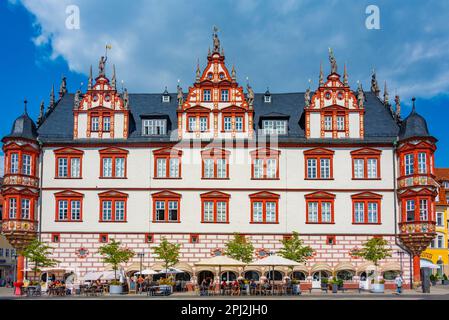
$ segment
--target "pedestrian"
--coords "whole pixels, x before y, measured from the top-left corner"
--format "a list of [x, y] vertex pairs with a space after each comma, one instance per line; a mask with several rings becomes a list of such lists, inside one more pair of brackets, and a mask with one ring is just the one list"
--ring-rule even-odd
[[402, 292], [402, 288], [403, 280], [401, 275], [400, 273], [396, 276], [395, 281], [397, 292], [397, 294], [401, 294]]

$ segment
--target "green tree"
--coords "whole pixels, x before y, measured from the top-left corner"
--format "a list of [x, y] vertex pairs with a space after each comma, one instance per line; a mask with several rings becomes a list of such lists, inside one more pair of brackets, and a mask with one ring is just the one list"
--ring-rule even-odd
[[112, 239], [111, 242], [99, 248], [99, 252], [103, 257], [103, 261], [106, 263], [111, 264], [114, 271], [114, 276], [115, 280], [114, 283], [118, 282], [117, 281], [117, 271], [120, 264], [128, 262], [135, 254], [131, 249], [125, 247], [121, 247], [121, 242], [114, 239]]
[[253, 259], [254, 246], [252, 244], [246, 237], [240, 234], [234, 233], [234, 238], [226, 243], [226, 248], [224, 254], [234, 259], [241, 261], [245, 263], [250, 263]]
[[381, 238], [372, 238], [366, 242], [361, 249], [352, 249], [352, 256], [358, 256], [364, 259], [373, 263], [376, 267], [375, 274], [375, 278], [374, 280], [377, 284], [377, 278], [379, 262], [380, 261], [386, 258], [391, 257], [391, 249], [387, 247], [389, 242]]
[[[154, 248], [154, 251], [158, 258], [164, 262], [164, 266], [166, 270], [167, 269], [173, 266], [179, 262], [179, 258], [180, 244], [170, 243], [164, 236], [161, 241], [160, 245]], [[166, 273], [166, 277], [167, 279], [167, 275]]]
[[284, 245], [279, 251], [279, 255], [283, 257], [297, 262], [302, 263], [306, 262], [307, 258], [313, 254], [314, 250], [310, 246], [306, 246], [303, 244], [303, 240], [299, 238], [299, 233], [293, 232], [292, 236], [284, 239], [280, 242]]
[[23, 251], [21, 251], [21, 255], [27, 258], [33, 265], [34, 273], [35, 277], [41, 270], [40, 268], [52, 267], [56, 265], [59, 261], [56, 260], [49, 257], [51, 254], [52, 247], [43, 242], [39, 241], [38, 239], [34, 239], [33, 241], [29, 243]]

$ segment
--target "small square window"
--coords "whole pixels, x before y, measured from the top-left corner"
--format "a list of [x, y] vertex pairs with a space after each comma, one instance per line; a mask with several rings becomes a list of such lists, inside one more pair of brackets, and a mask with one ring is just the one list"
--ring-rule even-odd
[[100, 234], [99, 238], [99, 242], [102, 243], [107, 243], [108, 241], [108, 235], [106, 234]]
[[271, 103], [271, 96], [269, 95], [265, 95], [264, 98], [264, 102], [267, 103]]
[[168, 95], [164, 95], [162, 96], [162, 100], [165, 104], [166, 103], [170, 102], [170, 96]]
[[288, 234], [287, 235], [283, 235], [283, 240], [290, 240], [292, 237], [292, 235]]
[[336, 237], [334, 236], [327, 236], [326, 243], [328, 245], [335, 245], [336, 243]]
[[52, 241], [52, 242], [57, 243], [61, 242], [60, 241], [60, 234], [58, 233], [53, 233], [51, 237]]
[[195, 244], [199, 243], [199, 235], [195, 234], [196, 235], [190, 235], [190, 243]]
[[145, 239], [146, 243], [153, 243], [154, 241], [154, 235], [152, 234], [146, 234]]

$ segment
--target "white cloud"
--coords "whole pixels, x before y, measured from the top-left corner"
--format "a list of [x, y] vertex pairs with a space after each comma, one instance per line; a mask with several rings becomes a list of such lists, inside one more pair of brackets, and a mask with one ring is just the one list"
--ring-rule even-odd
[[[320, 61], [328, 71], [327, 48], [333, 46], [341, 71], [344, 61], [348, 63], [351, 84], [361, 79], [369, 89], [370, 71], [375, 65], [381, 83], [385, 78], [390, 83], [389, 87], [407, 98], [414, 94], [426, 97], [446, 93], [449, 88], [449, 82], [445, 80], [449, 67], [449, 60], [446, 56], [449, 48], [449, 36], [445, 30], [449, 12], [448, 4], [436, 1], [410, 1], [402, 6], [379, 0], [382, 30], [366, 30], [365, 25], [365, 9], [369, 2], [359, 0], [350, 6], [343, 5], [338, 1], [328, 1], [325, 5], [311, 1], [286, 0], [282, 2], [273, 0], [261, 1], [227, 1], [201, 0], [182, 2], [172, 0], [160, 1], [133, 0], [128, 2], [104, 0], [95, 1], [81, 0], [10, 0], [10, 4], [21, 2], [35, 17], [37, 34], [34, 40], [36, 46], [51, 45], [50, 58], [64, 57], [72, 71], [87, 74], [90, 64], [96, 66], [99, 56], [103, 55], [105, 43], [111, 43], [113, 47], [109, 54], [109, 66], [115, 62], [119, 79], [123, 79], [131, 92], [160, 92], [166, 84], [173, 91], [179, 78], [185, 88], [193, 82], [197, 57], [204, 66], [207, 49], [211, 44], [211, 30], [213, 25], [218, 25], [221, 30], [220, 35], [229, 66], [235, 62], [240, 82], [249, 76], [254, 87], [261, 91], [268, 85], [272, 91], [291, 91], [304, 90], [310, 77], [316, 85]], [[72, 4], [80, 6], [81, 30], [70, 30], [65, 27], [65, 7]]]

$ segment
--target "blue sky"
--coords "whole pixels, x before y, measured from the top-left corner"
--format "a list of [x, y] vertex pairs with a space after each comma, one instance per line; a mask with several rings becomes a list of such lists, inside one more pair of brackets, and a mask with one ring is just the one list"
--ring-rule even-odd
[[[212, 25], [218, 26], [228, 65], [235, 64], [239, 82], [244, 85], [247, 76], [256, 91], [265, 91], [268, 86], [272, 92], [304, 91], [308, 85], [308, 79], [312, 79], [312, 89], [316, 88], [320, 63], [329, 71], [327, 52], [329, 47], [333, 47], [340, 69], [347, 63], [350, 83], [355, 89], [357, 80], [362, 82], [365, 89], [369, 89], [371, 69], [375, 66], [380, 86], [387, 80], [391, 99], [396, 92], [402, 97], [404, 118], [410, 111], [410, 98], [416, 95], [418, 112], [426, 117], [432, 134], [439, 139], [436, 165], [449, 167], [449, 144], [447, 124], [449, 117], [449, 34], [447, 28], [449, 1], [356, 1], [236, 0], [149, 1], [79, 0], [8, 0], [0, 2], [0, 25], [2, 32], [2, 49], [0, 53], [0, 90], [2, 97], [1, 136], [8, 133], [14, 119], [23, 112], [23, 99], [27, 97], [29, 113], [36, 120], [40, 103], [43, 99], [47, 107], [51, 87], [54, 82], [57, 92], [62, 74], [67, 77], [69, 91], [73, 92], [82, 85], [84, 90], [87, 82], [86, 77], [91, 64], [96, 68], [99, 56], [104, 54], [105, 43], [112, 44], [108, 62], [116, 64], [118, 79], [123, 81], [130, 92], [162, 92], [165, 86], [174, 92], [178, 78], [185, 90], [193, 81], [197, 58], [204, 67], [208, 47], [211, 43]], [[369, 30], [365, 27], [366, 7], [372, 3], [380, 8], [380, 30]], [[80, 8], [80, 28], [74, 31], [66, 28], [66, 7], [73, 4]]]

